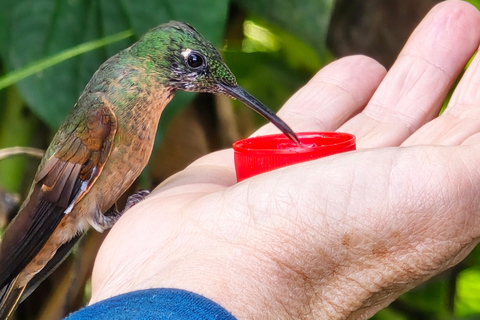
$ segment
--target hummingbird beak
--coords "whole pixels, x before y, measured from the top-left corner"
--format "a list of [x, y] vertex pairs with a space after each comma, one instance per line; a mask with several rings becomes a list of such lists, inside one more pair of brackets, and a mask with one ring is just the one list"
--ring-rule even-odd
[[298, 145], [300, 146], [301, 144], [298, 138], [292, 129], [272, 111], [258, 100], [238, 85], [233, 87], [223, 84], [220, 86], [222, 92], [242, 102], [249, 107], [258, 113], [274, 125], [290, 139]]

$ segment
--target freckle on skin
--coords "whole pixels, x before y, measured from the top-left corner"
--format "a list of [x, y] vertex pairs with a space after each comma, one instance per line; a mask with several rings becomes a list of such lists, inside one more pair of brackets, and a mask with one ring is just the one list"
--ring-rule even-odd
[[372, 254], [375, 256], [382, 257], [386, 255], [388, 251], [385, 245], [376, 245], [372, 250]]
[[344, 236], [343, 234], [342, 241], [342, 245], [348, 247], [352, 246], [351, 245], [351, 236], [347, 234], [345, 234]]

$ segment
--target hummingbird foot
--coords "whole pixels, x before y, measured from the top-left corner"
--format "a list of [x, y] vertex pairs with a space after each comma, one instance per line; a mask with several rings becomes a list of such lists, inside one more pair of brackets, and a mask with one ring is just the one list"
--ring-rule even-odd
[[94, 219], [95, 223], [94, 227], [97, 231], [110, 229], [123, 214], [124, 213], [135, 205], [142, 201], [144, 198], [150, 194], [150, 191], [142, 189], [137, 191], [133, 194], [128, 197], [125, 206], [123, 210], [119, 210], [115, 204], [108, 210], [104, 213], [97, 212]]
[[150, 193], [150, 191], [145, 189], [143, 189], [136, 191], [136, 192], [128, 197], [127, 200], [125, 207], [121, 213], [119, 214], [122, 214], [129, 209], [141, 201], [145, 199], [145, 197], [149, 195]]

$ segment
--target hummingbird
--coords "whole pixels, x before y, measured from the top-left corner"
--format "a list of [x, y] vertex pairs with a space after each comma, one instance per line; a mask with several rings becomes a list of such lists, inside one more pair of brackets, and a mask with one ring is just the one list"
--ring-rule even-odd
[[132, 184], [146, 165], [152, 152], [157, 128], [162, 112], [177, 90], [222, 94], [239, 100], [271, 122], [294, 142], [300, 144], [293, 130], [268, 108], [238, 85], [235, 77], [223, 61], [215, 47], [191, 26], [182, 22], [172, 21], [151, 29], [140, 40], [104, 62], [94, 74], [68, 116], [55, 134], [38, 168], [28, 195], [14, 220], [9, 224], [0, 246], [0, 319], [6, 319], [12, 314], [19, 302], [35, 289], [64, 259], [81, 236], [90, 226], [100, 232], [111, 228], [124, 211], [143, 199], [149, 192], [142, 191], [129, 197], [125, 210], [116, 210], [115, 203]]

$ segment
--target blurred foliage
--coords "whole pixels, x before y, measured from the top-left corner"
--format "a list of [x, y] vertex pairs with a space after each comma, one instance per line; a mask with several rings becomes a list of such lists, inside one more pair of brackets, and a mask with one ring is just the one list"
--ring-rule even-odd
[[302, 1], [300, 6], [298, 2], [290, 0], [275, 0], [274, 2], [266, 0], [236, 0], [235, 2], [257, 16], [259, 16], [283, 28], [284, 30], [293, 34], [310, 45], [314, 48], [319, 58], [325, 63], [328, 58], [327, 50], [325, 45], [328, 27], [329, 25], [331, 12], [333, 8], [334, 0], [311, 1]]
[[456, 299], [455, 310], [457, 315], [462, 316], [469, 315], [473, 313], [480, 314], [480, 265], [477, 265], [462, 271], [459, 275], [457, 282], [457, 295], [458, 299]]
[[[200, 0], [188, 1], [166, 0], [145, 0], [141, 2], [130, 0], [1, 0], [0, 4], [0, 80], [31, 70], [39, 71], [0, 91], [0, 149], [13, 146], [29, 146], [45, 148], [51, 136], [74, 104], [87, 82], [99, 65], [109, 57], [132, 43], [148, 29], [170, 20], [180, 20], [190, 23], [218, 47], [242, 86], [273, 109], [278, 108], [319, 69], [334, 58], [326, 48], [326, 39], [334, 4], [334, 0], [305, 0], [301, 2], [290, 0]], [[440, 275], [405, 294], [389, 307], [374, 315], [376, 320], [433, 319], [480, 319], [480, 254], [477, 248], [461, 265]], [[14, 158], [0, 162], [0, 189], [14, 193], [25, 194], [36, 168], [37, 160]], [[161, 121], [160, 133], [164, 131], [170, 120], [183, 106], [192, 101], [195, 95], [178, 93], [166, 110]], [[120, 34], [119, 40], [112, 43], [107, 37]], [[251, 113], [258, 125], [264, 120]], [[480, 0], [469, 1], [480, 8]], [[46, 65], [45, 61], [55, 61], [53, 65]]]
[[149, 29], [161, 23], [171, 20], [182, 20], [192, 24], [209, 39], [218, 45], [222, 36], [227, 14], [227, 2], [220, 0], [197, 0], [195, 5], [181, 1], [145, 1], [140, 5], [131, 0], [116, 1], [110, 0], [95, 0], [91, 1], [75, 0], [64, 1], [52, 0], [7, 0], [0, 2], [0, 31], [0, 52], [3, 64], [7, 72], [25, 67], [39, 60], [80, 44], [131, 29], [135, 35], [135, 39], [125, 39], [58, 64], [18, 83], [19, 90], [26, 103], [41, 119], [54, 129], [59, 126], [75, 102], [85, 85], [102, 62], [130, 44]]

